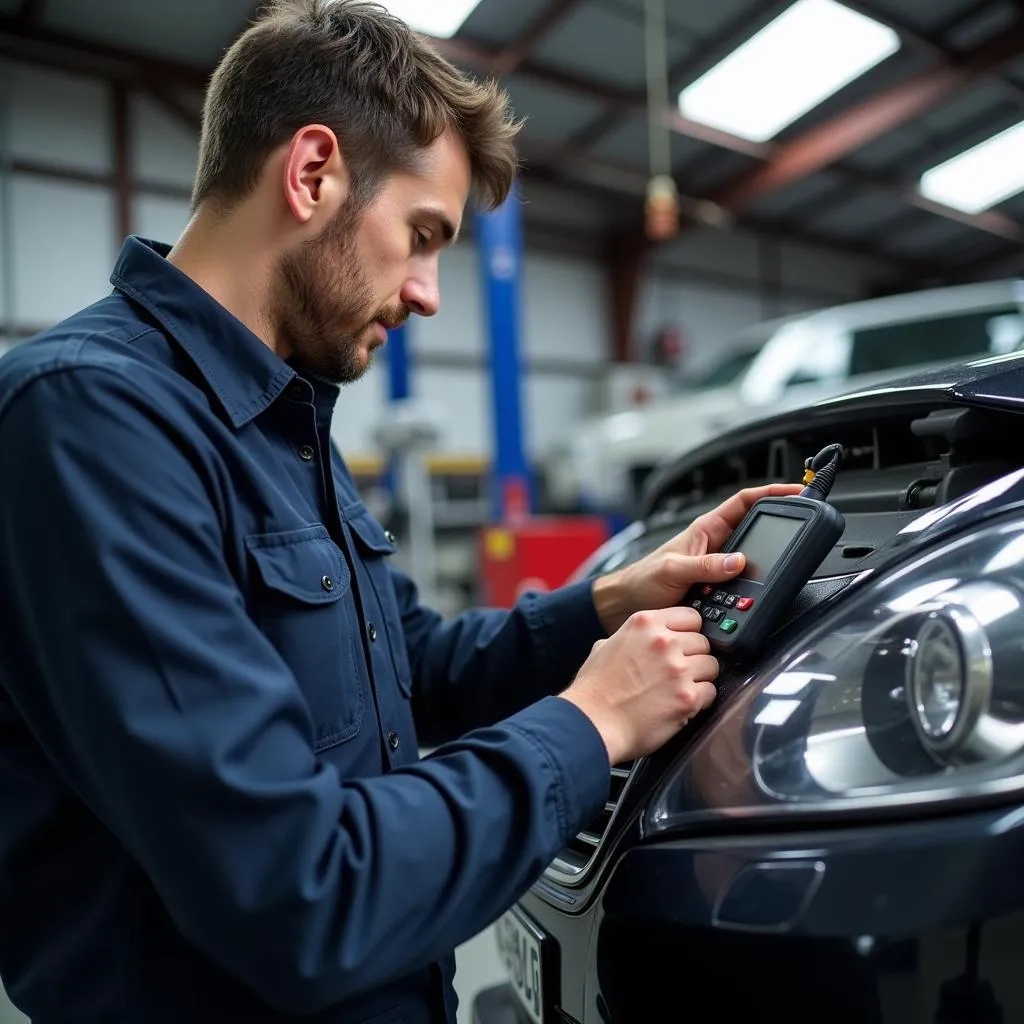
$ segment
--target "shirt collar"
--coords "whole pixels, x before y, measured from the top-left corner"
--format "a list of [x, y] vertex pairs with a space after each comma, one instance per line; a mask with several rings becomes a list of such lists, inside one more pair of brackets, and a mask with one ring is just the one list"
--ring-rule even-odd
[[169, 245], [132, 236], [126, 240], [110, 279], [114, 287], [141, 305], [154, 316], [189, 355], [218, 399], [236, 429], [248, 423], [270, 406], [296, 376], [295, 370], [275, 354], [248, 328], [166, 258], [172, 249]]

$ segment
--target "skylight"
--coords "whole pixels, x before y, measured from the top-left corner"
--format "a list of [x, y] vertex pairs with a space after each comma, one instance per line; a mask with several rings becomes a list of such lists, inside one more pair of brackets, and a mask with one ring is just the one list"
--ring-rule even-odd
[[395, 16], [404, 21], [414, 30], [438, 38], [449, 38], [455, 35], [478, 5], [481, 0], [384, 0], [383, 5]]
[[790, 124], [897, 51], [901, 43], [895, 31], [833, 0], [799, 0], [679, 95], [679, 110], [685, 117], [758, 143], [768, 141]]
[[971, 214], [979, 213], [1024, 190], [1024, 121], [939, 165], [926, 172], [920, 180], [919, 191], [927, 198]]

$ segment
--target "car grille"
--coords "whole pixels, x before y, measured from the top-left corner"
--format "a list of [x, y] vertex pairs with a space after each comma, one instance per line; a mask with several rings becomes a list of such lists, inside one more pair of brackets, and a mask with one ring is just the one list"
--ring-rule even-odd
[[588, 826], [574, 837], [556, 860], [552, 867], [552, 873], [567, 878], [574, 878], [583, 873], [594, 859], [608, 830], [615, 812], [620, 802], [635, 762], [631, 761], [614, 767], [611, 772], [609, 799], [604, 808]]

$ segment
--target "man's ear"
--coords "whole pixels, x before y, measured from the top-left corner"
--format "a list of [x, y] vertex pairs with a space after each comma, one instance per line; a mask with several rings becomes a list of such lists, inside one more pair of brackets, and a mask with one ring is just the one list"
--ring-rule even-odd
[[338, 140], [333, 130], [321, 125], [311, 125], [303, 128], [295, 134], [285, 155], [283, 187], [287, 208], [296, 222], [302, 225], [318, 226], [327, 223], [342, 207], [349, 195], [350, 187], [348, 168], [342, 156]]

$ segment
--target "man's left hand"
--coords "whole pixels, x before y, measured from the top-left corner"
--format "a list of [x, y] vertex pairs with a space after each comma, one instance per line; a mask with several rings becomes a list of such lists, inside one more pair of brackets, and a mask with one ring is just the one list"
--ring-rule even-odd
[[678, 604], [693, 584], [723, 582], [738, 576], [746, 563], [742, 553], [723, 555], [718, 553], [754, 503], [763, 497], [779, 497], [800, 494], [802, 485], [775, 484], [757, 488], [745, 489], [694, 521], [687, 529], [636, 563], [595, 581], [593, 591], [598, 615], [609, 636], [617, 631], [632, 614], [640, 611], [662, 609]]

